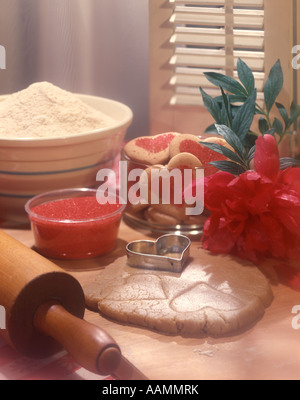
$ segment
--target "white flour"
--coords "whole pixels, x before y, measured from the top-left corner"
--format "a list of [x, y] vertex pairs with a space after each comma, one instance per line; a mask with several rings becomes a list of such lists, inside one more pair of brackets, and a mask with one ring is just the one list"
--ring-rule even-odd
[[4, 101], [0, 102], [0, 138], [30, 138], [57, 137], [74, 135], [109, 126], [115, 122], [109, 117], [89, 106], [83, 102], [76, 96], [47, 82], [39, 82], [33, 84], [26, 89], [8, 96]]

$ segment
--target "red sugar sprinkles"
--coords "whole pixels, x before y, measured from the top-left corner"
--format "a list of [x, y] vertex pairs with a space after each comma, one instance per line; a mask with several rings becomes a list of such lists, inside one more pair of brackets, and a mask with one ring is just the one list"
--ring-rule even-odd
[[170, 143], [174, 138], [174, 134], [169, 133], [171, 134], [160, 135], [159, 137], [153, 138], [140, 138], [136, 140], [136, 145], [146, 150], [154, 153], [158, 153], [168, 148], [168, 147]]
[[38, 251], [44, 255], [51, 258], [66, 259], [81, 259], [99, 256], [108, 252], [114, 248], [122, 215], [123, 207], [121, 204], [99, 204], [95, 196], [82, 196], [55, 200], [42, 203], [31, 208], [31, 213], [30, 217]]

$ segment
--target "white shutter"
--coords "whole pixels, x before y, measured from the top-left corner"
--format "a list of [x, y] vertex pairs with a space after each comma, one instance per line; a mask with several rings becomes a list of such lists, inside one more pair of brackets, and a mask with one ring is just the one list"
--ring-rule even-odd
[[209, 94], [216, 96], [221, 93], [207, 81], [203, 73], [209, 71], [219, 72], [237, 78], [236, 66], [238, 58], [242, 58], [254, 72], [258, 91], [258, 98], [262, 97], [262, 90], [265, 78], [264, 27], [264, 0], [186, 0], [169, 0], [174, 9], [170, 21], [173, 25], [173, 34], [170, 39], [173, 49], [173, 55], [170, 60], [170, 64], [173, 68], [173, 73], [170, 82], [173, 88], [173, 95], [170, 100], [170, 105], [203, 105], [199, 87], [203, 87]]
[[199, 134], [215, 121], [203, 105], [199, 87], [203, 87], [209, 94], [218, 96], [221, 92], [210, 84], [203, 73], [211, 70], [237, 78], [236, 63], [240, 56], [254, 71], [259, 100], [262, 96], [262, 90], [268, 73], [277, 60], [281, 60], [284, 76], [284, 86], [279, 101], [287, 107], [296, 99], [295, 93], [300, 86], [297, 83], [296, 75], [300, 75], [300, 70], [294, 71], [291, 66], [293, 55], [292, 47], [299, 43], [299, 28], [297, 32], [297, 23], [300, 19], [300, 0], [149, 0], [150, 40], [150, 134], [171, 130]]

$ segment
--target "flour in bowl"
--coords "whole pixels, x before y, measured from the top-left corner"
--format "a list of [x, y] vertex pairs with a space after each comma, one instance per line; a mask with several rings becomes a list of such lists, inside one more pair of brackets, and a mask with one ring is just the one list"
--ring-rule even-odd
[[77, 96], [54, 85], [48, 82], [39, 82], [31, 85], [26, 89], [10, 95], [0, 102], [0, 138], [10, 139], [21, 138], [46, 138], [60, 137], [79, 134], [111, 126], [116, 122], [108, 116], [83, 102]]

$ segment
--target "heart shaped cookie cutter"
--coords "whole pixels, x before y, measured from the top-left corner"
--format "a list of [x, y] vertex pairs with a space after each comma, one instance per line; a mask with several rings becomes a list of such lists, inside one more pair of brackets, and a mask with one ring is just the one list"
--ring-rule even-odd
[[128, 265], [137, 268], [157, 270], [161, 270], [179, 273], [182, 272], [184, 266], [189, 257], [190, 251], [189, 253], [191, 242], [187, 236], [168, 234], [160, 237], [155, 241], [146, 240], [134, 241], [126, 245]]

